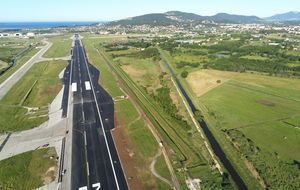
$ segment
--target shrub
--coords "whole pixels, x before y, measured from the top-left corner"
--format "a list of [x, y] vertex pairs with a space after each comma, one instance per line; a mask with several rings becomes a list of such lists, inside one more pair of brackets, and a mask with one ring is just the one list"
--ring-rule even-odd
[[188, 71], [184, 70], [181, 74], [182, 79], [183, 78], [187, 78], [188, 74]]
[[203, 121], [204, 117], [201, 112], [200, 110], [196, 110], [194, 113], [194, 115], [195, 119], [199, 121]]

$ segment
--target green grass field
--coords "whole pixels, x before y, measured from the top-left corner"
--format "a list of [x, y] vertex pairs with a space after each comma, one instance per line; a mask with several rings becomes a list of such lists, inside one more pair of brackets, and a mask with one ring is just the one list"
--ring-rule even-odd
[[[166, 51], [160, 50], [161, 55], [164, 61], [172, 68], [175, 73], [188, 94], [193, 101], [200, 110], [204, 113], [205, 119], [209, 126], [211, 131], [220, 144], [233, 165], [242, 178], [250, 189], [260, 189], [259, 183], [254, 181], [255, 179], [249, 172], [239, 157], [233, 150], [229, 143], [224, 136], [220, 131], [220, 130], [212, 126], [217, 125], [211, 122], [210, 116], [208, 111], [206, 107], [199, 103], [197, 94], [200, 94], [195, 92], [199, 91], [199, 89], [195, 89], [193, 90], [187, 80], [181, 78], [179, 74], [180, 70], [175, 67], [175, 62], [172, 56]], [[209, 188], [211, 185], [216, 186], [218, 181], [222, 181], [219, 175], [214, 171], [206, 172], [212, 170], [209, 168], [203, 169], [203, 165], [196, 168], [192, 168], [190, 172], [192, 176], [196, 174], [199, 176], [203, 176], [199, 179], [204, 179], [202, 186]], [[209, 78], [216, 79], [214, 82], [215, 84], [218, 79], [217, 75], [220, 73], [217, 73]], [[203, 151], [201, 152], [205, 158], [209, 158], [211, 156]], [[221, 75], [219, 79], [226, 79], [231, 77], [225, 75]], [[192, 73], [199, 71], [199, 69], [196, 68], [188, 70]], [[204, 148], [201, 143], [194, 143], [198, 144], [199, 148]], [[199, 85], [200, 88], [203, 87], [207, 88], [207, 84], [203, 85]], [[200, 170], [204, 172], [196, 172]], [[199, 134], [199, 139], [201, 138]], [[205, 78], [202, 79], [206, 80]], [[210, 82], [209, 85], [210, 86]]]
[[243, 56], [239, 58], [254, 60], [267, 60], [270, 58], [255, 55], [246, 55], [248, 56]]
[[120, 63], [123, 70], [131, 76], [132, 76], [133, 80], [140, 85], [145, 87], [150, 91], [155, 91], [156, 88], [160, 86], [159, 76], [161, 73], [160, 67], [159, 63], [153, 64], [153, 61], [150, 59], [143, 59], [127, 57], [119, 57], [115, 59], [114, 60], [114, 61]]
[[[196, 69], [202, 68], [202, 64], [206, 62], [207, 62], [207, 57], [203, 55], [193, 55], [189, 50], [185, 48], [181, 48], [180, 50], [182, 51], [178, 52], [175, 52], [172, 54], [169, 52], [160, 48], [159, 49], [160, 53], [162, 57], [164, 60], [168, 60], [168, 63], [171, 67], [175, 74], [179, 74], [184, 70], [190, 72]], [[199, 64], [198, 68], [194, 68], [189, 66], [178, 67], [178, 64], [181, 62], [194, 63], [199, 63]], [[195, 52], [199, 51], [200, 52], [204, 52], [208, 51], [204, 49], [200, 49], [198, 50], [194, 50]]]
[[[47, 105], [48, 102], [56, 96], [61, 87], [60, 81], [59, 80], [58, 75], [63, 69], [66, 65], [67, 61], [48, 61], [44, 62], [40, 62], [35, 64], [25, 75], [15, 86], [19, 88], [12, 88], [4, 97], [0, 102], [3, 104], [14, 105], [19, 105], [32, 106], [38, 107]], [[33, 85], [36, 80], [37, 82], [33, 87]], [[28, 97], [25, 96], [28, 95]]]
[[[0, 189], [35, 189], [44, 185], [44, 183], [48, 183], [56, 179], [55, 178], [57, 168], [56, 153], [54, 148], [48, 148], [46, 149], [41, 149], [24, 153], [1, 161], [0, 164]], [[53, 155], [53, 159], [49, 158]]]
[[23, 55], [17, 59], [16, 64], [16, 65], [11, 68], [7, 71], [1, 75], [0, 76], [0, 83], [1, 83], [5, 80], [10, 76], [25, 63], [34, 55], [40, 50], [35, 48], [33, 49], [32, 49], [27, 52]]
[[[288, 164], [300, 159], [299, 148], [300, 140], [300, 134], [298, 126], [300, 119], [300, 79], [293, 79], [279, 78], [245, 73], [237, 75], [232, 79], [211, 90], [197, 99], [199, 105], [206, 114], [206, 118], [214, 129], [220, 132], [224, 130], [234, 144], [245, 148], [240, 148], [236, 151], [240, 154], [246, 156], [259, 171], [265, 171], [260, 173], [266, 183], [275, 188], [291, 188], [286, 186], [281, 186], [273, 181], [274, 178], [279, 181], [284, 179], [292, 181], [298, 177], [292, 175], [296, 170], [296, 165], [292, 167]], [[258, 147], [258, 152], [253, 152], [253, 146]], [[261, 166], [262, 162], [266, 166]], [[265, 168], [274, 168], [269, 170]], [[288, 184], [289, 181], [284, 182]]]
[[155, 165], [155, 168], [158, 174], [168, 180], [171, 181], [171, 178], [170, 173], [169, 173], [166, 165], [165, 162], [163, 155], [160, 156], [160, 158], [159, 156]]
[[1, 47], [0, 50], [0, 60], [7, 61], [12, 58], [26, 48], [27, 47]]
[[[259, 87], [250, 84], [246, 84], [240, 81], [235, 80], [224, 84], [211, 91], [199, 98], [200, 102], [209, 108], [219, 122], [222, 129], [228, 129], [237, 128], [250, 134], [251, 139], [258, 140], [257, 144], [267, 149], [278, 152], [280, 156], [295, 159], [300, 159], [300, 154], [294, 151], [300, 147], [296, 144], [300, 143], [300, 134], [297, 129], [284, 124], [284, 121], [295, 117], [300, 119], [300, 100], [296, 97], [293, 101], [293, 96], [297, 96], [300, 92], [291, 92], [291, 94], [286, 94], [287, 90], [285, 88], [290, 86], [292, 91], [296, 91], [297, 88], [291, 84], [286, 83], [281, 90], [277, 87], [277, 92], [272, 89], [265, 86]], [[255, 75], [252, 82], [255, 83]], [[291, 83], [296, 82], [291, 79]], [[258, 129], [260, 133], [256, 134]], [[287, 140], [283, 138], [287, 136]]]
[[[17, 82], [15, 86], [6, 94], [0, 102], [0, 110], [1, 116], [0, 121], [0, 131], [16, 131], [28, 129], [32, 128], [37, 126], [48, 119], [47, 115], [48, 113], [48, 104], [50, 104], [58, 93], [62, 86], [58, 77], [58, 75], [63, 69], [67, 63], [66, 61], [47, 61], [37, 63], [23, 76], [21, 80]], [[31, 107], [38, 108], [35, 112], [28, 112], [27, 107]]]
[[[146, 124], [142, 118], [141, 118], [136, 110], [132, 104], [129, 100], [126, 100], [122, 101], [116, 102], [115, 106], [117, 111], [117, 117], [119, 121], [122, 121], [122, 124], [126, 126], [126, 129], [129, 136], [135, 147], [138, 151], [139, 154], [141, 154], [141, 157], [148, 158], [150, 158], [154, 156], [158, 149], [158, 145], [155, 140], [154, 138], [148, 130]], [[121, 111], [125, 109], [127, 109], [127, 111]], [[144, 140], [147, 139], [147, 141]]]
[[61, 36], [58, 36], [50, 38], [49, 39], [53, 44], [50, 48], [43, 56], [43, 57], [47, 58], [51, 58], [64, 57], [69, 55], [70, 53], [72, 43], [71, 36], [72, 35], [65, 35]]
[[[206, 56], [197, 55], [193, 55], [192, 53], [187, 52], [183, 50], [182, 51], [181, 53], [177, 53], [174, 57], [174, 60], [177, 62], [186, 61], [184, 62], [198, 63], [202, 63], [208, 60]], [[205, 50], [201, 51], [202, 50], [197, 50], [200, 52], [205, 52]], [[197, 52], [196, 49], [195, 51]]]
[[39, 38], [33, 39], [14, 38], [1, 38], [0, 41], [0, 60], [2, 60], [8, 62], [10, 61], [10, 59], [17, 55], [26, 49], [32, 44], [34, 44], [39, 43], [40, 39]]

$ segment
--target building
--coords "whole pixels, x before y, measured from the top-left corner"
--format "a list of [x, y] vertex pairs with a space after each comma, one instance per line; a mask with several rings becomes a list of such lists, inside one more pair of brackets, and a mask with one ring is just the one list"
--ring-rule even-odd
[[17, 37], [22, 37], [22, 33], [15, 33], [14, 36]]
[[34, 38], [35, 34], [31, 32], [30, 32], [25, 35], [29, 38]]

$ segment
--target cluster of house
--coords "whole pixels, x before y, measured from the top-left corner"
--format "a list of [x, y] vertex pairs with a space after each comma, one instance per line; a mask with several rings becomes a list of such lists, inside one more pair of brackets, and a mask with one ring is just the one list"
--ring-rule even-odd
[[270, 30], [281, 31], [285, 31], [292, 34], [300, 34], [300, 26], [298, 25], [281, 25], [263, 24], [220, 24], [220, 26], [221, 28], [233, 31], [253, 31]]
[[35, 33], [29, 32], [27, 33], [0, 33], [0, 37], [12, 37], [27, 38], [33, 38], [35, 37]]

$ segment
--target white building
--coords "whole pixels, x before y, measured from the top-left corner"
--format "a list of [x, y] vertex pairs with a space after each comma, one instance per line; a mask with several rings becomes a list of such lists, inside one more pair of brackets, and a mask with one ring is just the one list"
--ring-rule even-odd
[[27, 37], [32, 38], [36, 35], [35, 34], [31, 32], [30, 32], [26, 34]]

